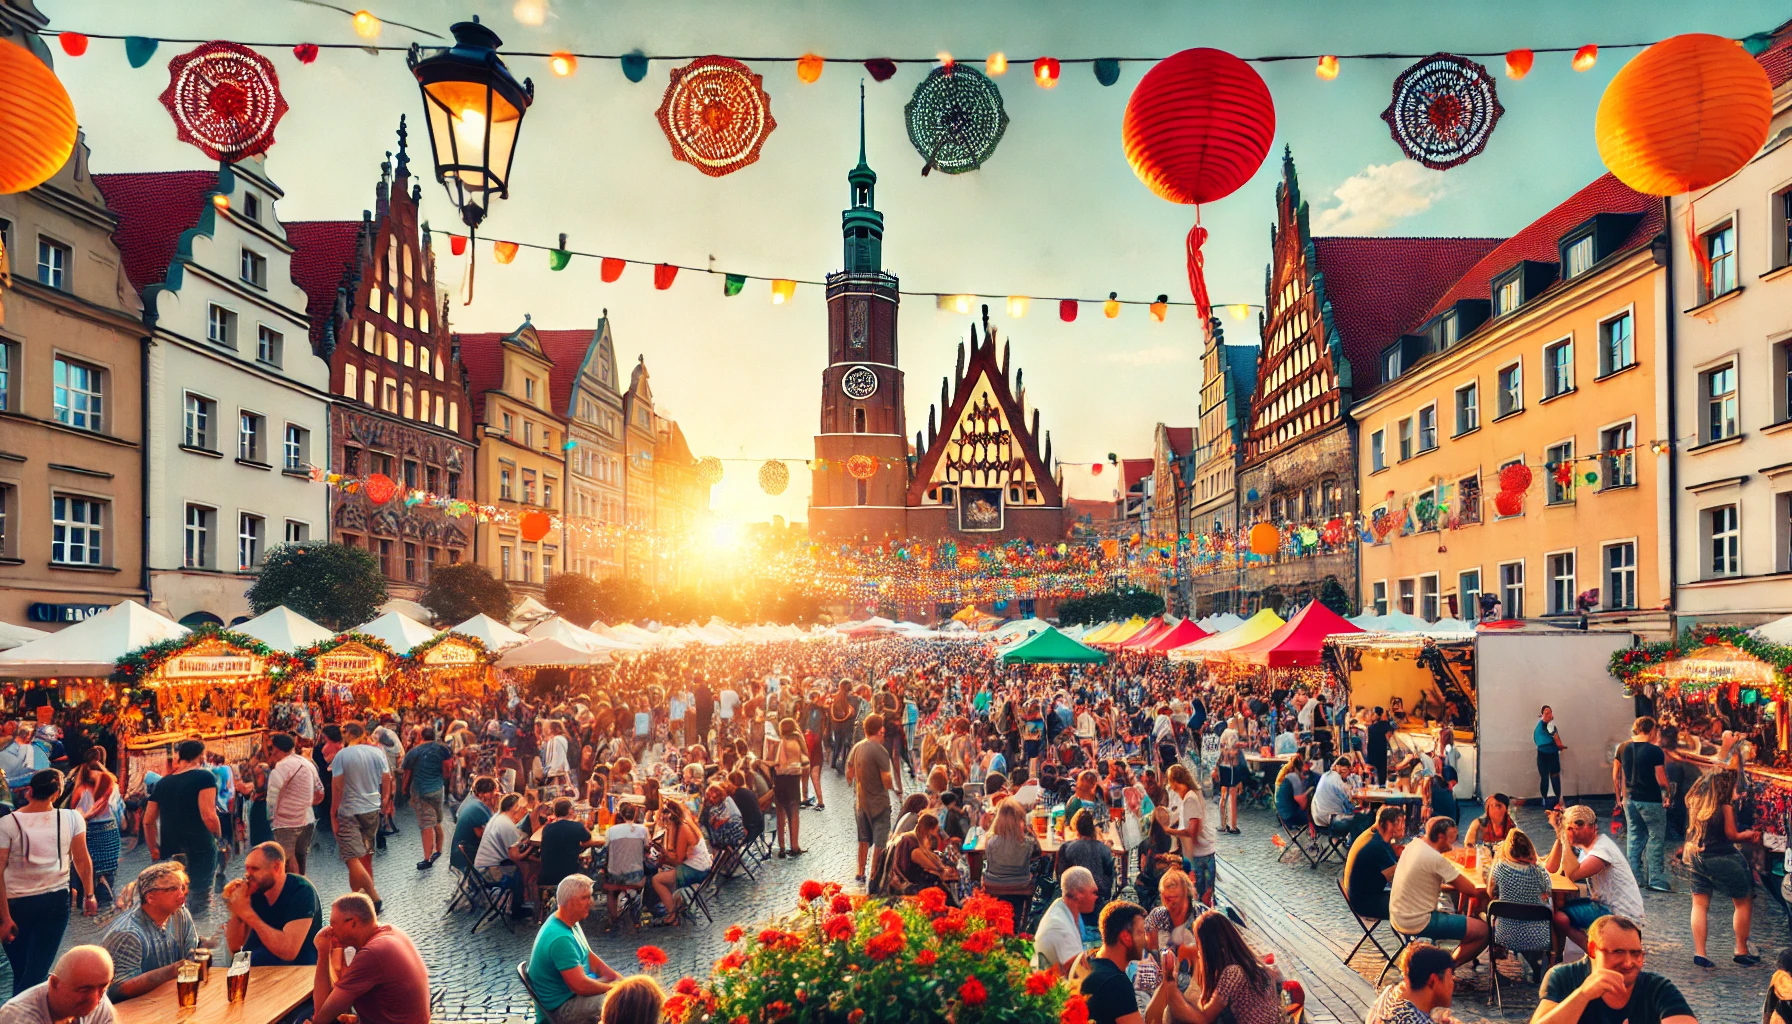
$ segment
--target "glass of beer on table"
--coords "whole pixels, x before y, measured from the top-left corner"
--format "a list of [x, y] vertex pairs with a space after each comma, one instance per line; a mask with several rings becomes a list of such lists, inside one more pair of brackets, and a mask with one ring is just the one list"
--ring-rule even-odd
[[200, 970], [198, 964], [192, 961], [185, 961], [178, 967], [176, 975], [178, 1006], [182, 1008], [190, 1008], [195, 1007], [200, 986]]

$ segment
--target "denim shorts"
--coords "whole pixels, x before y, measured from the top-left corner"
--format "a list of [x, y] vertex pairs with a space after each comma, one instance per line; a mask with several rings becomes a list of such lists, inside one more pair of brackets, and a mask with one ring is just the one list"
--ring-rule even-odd
[[1752, 893], [1754, 882], [1752, 870], [1740, 853], [1733, 852], [1709, 856], [1694, 854], [1689, 859], [1693, 894], [1707, 896], [1716, 895], [1735, 900], [1748, 898]]
[[1191, 866], [1190, 873], [1196, 897], [1208, 896], [1213, 892], [1216, 881], [1216, 856], [1212, 854], [1187, 858]]
[[676, 866], [675, 871], [674, 888], [681, 888], [699, 883], [708, 877], [709, 871], [694, 869], [686, 865], [681, 864]]
[[1440, 911], [1433, 911], [1430, 915], [1428, 925], [1417, 935], [1421, 937], [1444, 940], [1460, 940], [1466, 937], [1468, 920], [1465, 915], [1445, 913]]
[[1611, 913], [1610, 909], [1604, 904], [1588, 899], [1577, 899], [1569, 902], [1563, 909], [1573, 928], [1584, 931], [1598, 918]]

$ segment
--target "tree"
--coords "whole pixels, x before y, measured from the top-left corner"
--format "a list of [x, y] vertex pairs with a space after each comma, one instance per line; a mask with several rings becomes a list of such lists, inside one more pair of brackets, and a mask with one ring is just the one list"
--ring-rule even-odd
[[1351, 604], [1349, 596], [1334, 575], [1327, 575], [1321, 583], [1318, 600], [1323, 605], [1340, 616], [1349, 616]]
[[335, 543], [304, 542], [279, 545], [266, 552], [257, 579], [245, 595], [257, 616], [281, 605], [332, 630], [345, 630], [373, 619], [389, 596], [377, 559], [367, 550]]
[[617, 576], [598, 581], [595, 587], [597, 613], [591, 618], [610, 623], [636, 620], [649, 617], [656, 608], [655, 594], [639, 580]]
[[1120, 619], [1129, 619], [1135, 616], [1148, 618], [1162, 614], [1165, 607], [1162, 597], [1149, 591], [1129, 589], [1087, 595], [1062, 602], [1058, 607], [1059, 621], [1065, 625], [1105, 622]]
[[579, 626], [584, 627], [601, 618], [602, 594], [598, 583], [587, 576], [578, 573], [562, 572], [552, 576], [545, 589], [544, 602], [564, 619]]
[[474, 563], [458, 563], [449, 565], [439, 565], [432, 571], [431, 580], [420, 600], [441, 622], [457, 623], [482, 613], [500, 621], [506, 621], [514, 600], [506, 584], [493, 576], [488, 568]]

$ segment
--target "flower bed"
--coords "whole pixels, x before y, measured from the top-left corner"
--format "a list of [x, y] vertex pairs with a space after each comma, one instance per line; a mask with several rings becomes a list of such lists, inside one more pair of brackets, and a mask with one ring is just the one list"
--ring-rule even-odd
[[1030, 971], [1031, 941], [1015, 937], [1011, 906], [1002, 901], [975, 894], [960, 908], [949, 908], [938, 889], [898, 900], [880, 901], [842, 893], [838, 884], [807, 881], [800, 888], [798, 912], [752, 934], [735, 925], [724, 934], [736, 947], [716, 963], [707, 984], [688, 977], [679, 981], [664, 1010], [670, 1024], [923, 1024], [930, 1021], [963, 1024], [1087, 1024], [1085, 1002], [1051, 971]]

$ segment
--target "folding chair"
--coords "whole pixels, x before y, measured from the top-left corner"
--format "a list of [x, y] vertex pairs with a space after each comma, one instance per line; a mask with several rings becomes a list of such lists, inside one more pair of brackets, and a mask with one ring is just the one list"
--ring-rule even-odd
[[479, 911], [480, 915], [473, 925], [470, 934], [474, 934], [490, 920], [500, 920], [508, 932], [515, 933], [510, 918], [515, 905], [516, 887], [509, 878], [491, 879], [475, 868], [475, 884], [471, 890], [473, 909]]
[[[617, 897], [617, 921], [628, 920], [638, 928], [645, 901], [644, 897], [648, 882], [645, 876], [645, 857], [646, 841], [641, 839], [618, 839], [608, 844], [605, 868], [599, 880], [606, 895], [614, 893]], [[625, 884], [615, 881], [615, 875], [640, 871], [643, 877], [641, 883]]]
[[527, 958], [518, 963], [516, 968], [517, 974], [530, 999], [540, 1015], [547, 1016], [545, 1009], [541, 1005], [541, 1001], [532, 984], [529, 977], [529, 962]]
[[[1500, 900], [1495, 899], [1489, 904], [1487, 910], [1487, 920], [1490, 930], [1495, 928], [1497, 920], [1540, 922], [1553, 922], [1553, 907], [1547, 905]], [[1501, 976], [1497, 966], [1499, 957], [1493, 951], [1501, 949], [1519, 953], [1543, 953], [1546, 964], [1553, 952], [1553, 941], [1547, 931], [1542, 945], [1535, 948], [1525, 948], [1493, 944], [1490, 953], [1490, 972], [1493, 982], [1489, 1004], [1503, 1010], [1503, 999], [1500, 988]]]
[[[1294, 826], [1278, 813], [1277, 821], [1292, 846], [1308, 861], [1311, 869], [1316, 869], [1326, 856], [1321, 841], [1309, 825]], [[1309, 836], [1312, 845], [1309, 849]]]
[[1372, 944], [1387, 959], [1376, 981], [1378, 988], [1389, 969], [1393, 968], [1396, 958], [1409, 942], [1409, 938], [1390, 926], [1390, 931], [1395, 941], [1395, 950], [1390, 953], [1375, 936], [1376, 931], [1385, 919], [1362, 916], [1350, 905], [1342, 876], [1337, 879], [1337, 886], [1347, 908], [1364, 934], [1342, 961], [1347, 966], [1365, 942]]

